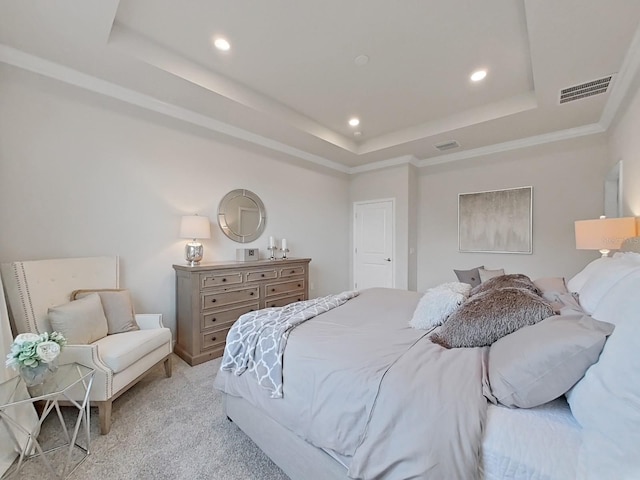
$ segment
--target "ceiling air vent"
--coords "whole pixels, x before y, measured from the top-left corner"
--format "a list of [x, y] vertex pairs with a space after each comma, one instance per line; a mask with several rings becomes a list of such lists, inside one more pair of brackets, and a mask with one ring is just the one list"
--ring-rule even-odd
[[613, 77], [613, 74], [605, 77], [578, 85], [566, 88], [560, 91], [559, 102], [561, 104], [599, 94], [606, 93]]
[[440, 151], [444, 151], [452, 149], [457, 148], [460, 146], [458, 142], [454, 140], [455, 141], [449, 141], [447, 142], [434, 145], [434, 147]]

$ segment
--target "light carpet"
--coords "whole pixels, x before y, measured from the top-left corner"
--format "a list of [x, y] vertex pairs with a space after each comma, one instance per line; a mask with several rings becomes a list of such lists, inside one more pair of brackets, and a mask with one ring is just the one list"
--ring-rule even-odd
[[[173, 355], [173, 376], [166, 379], [162, 366], [156, 367], [152, 372], [113, 403], [112, 426], [109, 435], [100, 435], [97, 409], [91, 408], [91, 453], [69, 478], [74, 479], [134, 479], [138, 480], [189, 479], [236, 480], [259, 479], [287, 480], [287, 476], [238, 428], [223, 414], [222, 395], [212, 386], [221, 358], [193, 367]], [[39, 459], [34, 458], [27, 463], [19, 475], [20, 479], [30, 480], [50, 478], [50, 474]], [[60, 433], [60, 425], [54, 412], [45, 421], [38, 440], [45, 444], [55, 441]], [[64, 408], [66, 417], [71, 417], [74, 409]]]

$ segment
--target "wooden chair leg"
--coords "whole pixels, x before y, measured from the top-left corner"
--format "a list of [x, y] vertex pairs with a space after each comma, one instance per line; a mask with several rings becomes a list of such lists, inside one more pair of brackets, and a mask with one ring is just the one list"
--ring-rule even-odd
[[112, 400], [103, 401], [97, 402], [98, 405], [100, 429], [101, 435], [105, 435], [109, 433], [111, 425]]
[[172, 360], [171, 356], [170, 356], [165, 359], [164, 364], [165, 374], [168, 379], [172, 376]]

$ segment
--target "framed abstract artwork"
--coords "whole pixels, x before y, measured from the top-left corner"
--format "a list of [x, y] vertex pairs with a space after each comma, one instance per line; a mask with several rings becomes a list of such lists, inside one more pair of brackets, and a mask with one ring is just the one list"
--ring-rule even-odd
[[532, 254], [532, 186], [500, 190], [470, 193], [462, 193], [458, 195], [458, 226], [459, 252], [479, 252]]

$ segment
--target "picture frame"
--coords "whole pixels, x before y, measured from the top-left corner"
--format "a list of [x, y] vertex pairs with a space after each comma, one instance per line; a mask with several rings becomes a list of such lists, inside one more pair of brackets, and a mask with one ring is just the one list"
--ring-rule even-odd
[[522, 254], [532, 254], [532, 222], [533, 186], [526, 186], [506, 189], [458, 194], [458, 239], [460, 252], [509, 253]]

